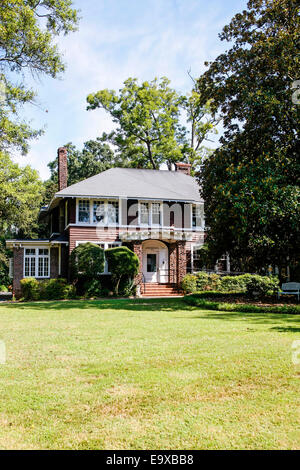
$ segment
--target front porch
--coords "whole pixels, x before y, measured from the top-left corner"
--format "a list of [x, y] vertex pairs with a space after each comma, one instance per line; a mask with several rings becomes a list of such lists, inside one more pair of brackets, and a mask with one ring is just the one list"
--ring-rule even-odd
[[186, 241], [176, 241], [168, 242], [161, 240], [148, 239], [143, 241], [133, 241], [132, 248], [139, 258], [140, 264], [140, 271], [136, 278], [136, 283], [140, 288], [141, 294], [146, 295], [158, 296], [163, 295], [178, 295], [182, 280], [187, 271]]

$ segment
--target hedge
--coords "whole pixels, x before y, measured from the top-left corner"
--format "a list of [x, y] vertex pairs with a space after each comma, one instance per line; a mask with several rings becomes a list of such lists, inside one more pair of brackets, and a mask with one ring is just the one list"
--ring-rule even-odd
[[187, 274], [183, 279], [181, 287], [185, 293], [194, 293], [206, 290], [211, 291], [211, 290], [224, 293], [228, 292], [245, 293], [252, 296], [263, 296], [277, 292], [279, 287], [279, 281], [277, 277], [267, 276], [263, 276], [247, 274], [234, 276], [226, 276], [222, 277], [217, 274], [208, 274], [204, 272], [200, 272], [196, 274]]
[[40, 281], [34, 278], [25, 278], [20, 281], [21, 285], [22, 300], [58, 300], [74, 298], [76, 295], [76, 291], [74, 285], [68, 284], [66, 279], [52, 279]]
[[[224, 312], [256, 313], [271, 313], [294, 314], [300, 314], [300, 305], [270, 306], [260, 306], [252, 304], [246, 304], [228, 303], [217, 301], [207, 300], [204, 298], [208, 298], [206, 291], [205, 293], [194, 294], [190, 295], [184, 297], [184, 300], [187, 304], [198, 307], [202, 309], [213, 310]], [[233, 294], [231, 293], [227, 296], [230, 298]], [[224, 294], [221, 295], [224, 297]]]

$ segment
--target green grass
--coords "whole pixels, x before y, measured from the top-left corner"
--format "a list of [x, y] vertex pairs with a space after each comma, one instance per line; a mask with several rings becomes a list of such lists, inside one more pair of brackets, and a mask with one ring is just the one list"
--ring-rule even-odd
[[300, 449], [299, 410], [299, 369], [291, 361], [291, 345], [293, 340], [300, 339], [299, 316], [291, 315], [205, 311], [186, 305], [182, 299], [118, 300], [96, 301], [42, 302], [0, 306], [0, 339], [5, 341], [7, 350], [7, 363], [0, 366], [0, 448], [5, 449], [221, 449]]

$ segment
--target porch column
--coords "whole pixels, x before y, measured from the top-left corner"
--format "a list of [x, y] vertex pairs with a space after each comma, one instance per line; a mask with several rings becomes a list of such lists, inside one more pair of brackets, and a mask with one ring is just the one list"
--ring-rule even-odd
[[177, 284], [177, 244], [175, 243], [171, 243], [169, 246], [169, 266], [170, 274], [168, 282]]
[[141, 285], [143, 284], [142, 267], [142, 241], [134, 241], [133, 244], [133, 250], [134, 252], [137, 256], [139, 260], [140, 265], [139, 270], [139, 272], [135, 278], [135, 281], [136, 285]]

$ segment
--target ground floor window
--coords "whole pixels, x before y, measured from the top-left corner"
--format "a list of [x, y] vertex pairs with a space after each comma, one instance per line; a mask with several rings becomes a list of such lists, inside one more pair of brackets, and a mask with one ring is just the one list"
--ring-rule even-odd
[[24, 277], [31, 277], [46, 278], [50, 276], [50, 257], [48, 248], [25, 248], [24, 265]]

